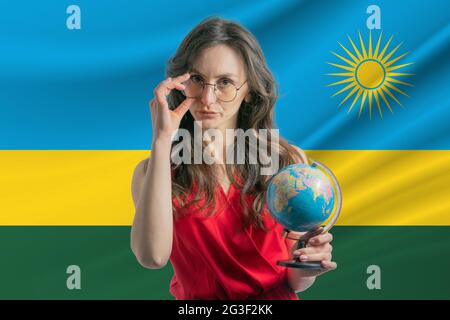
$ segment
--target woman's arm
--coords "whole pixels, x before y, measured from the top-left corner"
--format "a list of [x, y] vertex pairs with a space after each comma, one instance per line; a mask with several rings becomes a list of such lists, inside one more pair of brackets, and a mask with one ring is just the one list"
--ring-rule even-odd
[[[154, 140], [151, 157], [139, 163], [134, 172], [132, 183], [132, 193], [136, 209], [131, 234], [131, 246], [132, 250], [140, 264], [147, 268], [156, 269], [161, 268], [165, 266], [170, 257], [172, 245], [173, 220], [171, 194], [170, 151], [171, 142], [170, 139]], [[145, 162], [147, 162], [147, 168], [145, 171]]]
[[173, 229], [171, 162], [170, 158], [172, 134], [178, 129], [182, 118], [192, 104], [194, 99], [185, 98], [173, 111], [169, 108], [167, 97], [172, 90], [185, 90], [183, 83], [191, 76], [187, 73], [174, 78], [170, 77], [160, 83], [154, 90], [154, 98], [150, 103], [150, 107], [152, 122], [153, 137], [152, 146], [152, 154], [145, 170], [145, 162], [138, 165], [133, 175], [132, 192], [136, 210], [131, 233], [131, 248], [137, 259], [144, 266], [150, 268], [163, 268], [169, 260], [172, 251]]

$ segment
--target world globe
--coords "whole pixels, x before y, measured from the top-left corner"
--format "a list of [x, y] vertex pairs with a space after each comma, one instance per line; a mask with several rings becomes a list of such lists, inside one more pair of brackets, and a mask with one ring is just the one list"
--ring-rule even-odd
[[[314, 161], [311, 165], [303, 163], [290, 165], [283, 168], [274, 176], [269, 184], [267, 194], [266, 201], [270, 212], [277, 222], [281, 224], [288, 230], [303, 232], [310, 231], [316, 229], [324, 223], [329, 217], [335, 207], [336, 200], [338, 200], [338, 210], [340, 210], [341, 197], [339, 187], [335, 178], [331, 171], [323, 165]], [[339, 199], [334, 199], [336, 194]], [[337, 218], [336, 214], [333, 223]]]

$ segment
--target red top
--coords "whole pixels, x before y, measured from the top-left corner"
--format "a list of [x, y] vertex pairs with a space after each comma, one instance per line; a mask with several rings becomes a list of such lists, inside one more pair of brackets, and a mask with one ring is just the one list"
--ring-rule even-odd
[[[227, 195], [220, 185], [216, 190], [215, 195], [217, 211], [212, 217], [205, 217], [199, 209], [204, 203], [204, 197], [198, 204], [181, 207], [174, 197], [174, 206], [181, 217], [174, 220], [173, 245], [170, 259], [174, 270], [174, 275], [170, 284], [170, 293], [177, 299], [270, 299], [297, 300], [298, 298], [294, 291], [288, 287], [286, 279], [287, 268], [275, 265], [278, 260], [288, 259], [288, 249], [282, 234], [284, 228], [271, 217], [265, 205], [263, 213], [264, 221], [270, 231], [266, 231], [250, 226], [242, 231], [242, 212], [239, 198], [241, 193], [232, 183]], [[186, 199], [191, 200], [195, 194], [195, 185], [193, 191]], [[252, 202], [253, 198], [246, 196], [246, 201]]]

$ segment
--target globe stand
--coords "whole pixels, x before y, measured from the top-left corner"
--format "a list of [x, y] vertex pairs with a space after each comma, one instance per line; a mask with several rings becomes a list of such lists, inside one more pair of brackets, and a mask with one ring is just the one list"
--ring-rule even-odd
[[[287, 267], [294, 268], [298, 268], [314, 270], [319, 270], [323, 269], [323, 268], [320, 261], [301, 261], [299, 257], [295, 257], [297, 258], [287, 260], [283, 260], [277, 261], [277, 265]], [[298, 239], [292, 238], [288, 238], [293, 240], [297, 240], [296, 245], [296, 250], [300, 249], [305, 248], [310, 238], [317, 235], [318, 233], [314, 234], [313, 234], [308, 237], [303, 236]], [[289, 233], [289, 230], [285, 229], [285, 235]]]

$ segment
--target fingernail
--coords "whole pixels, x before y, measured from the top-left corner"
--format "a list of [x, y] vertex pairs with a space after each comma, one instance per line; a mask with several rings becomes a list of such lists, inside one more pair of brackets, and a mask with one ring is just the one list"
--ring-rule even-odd
[[300, 260], [304, 261], [308, 260], [308, 257], [305, 255], [301, 255], [300, 258]]

